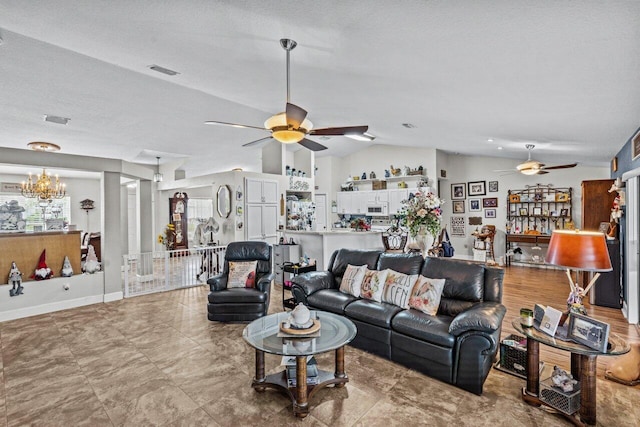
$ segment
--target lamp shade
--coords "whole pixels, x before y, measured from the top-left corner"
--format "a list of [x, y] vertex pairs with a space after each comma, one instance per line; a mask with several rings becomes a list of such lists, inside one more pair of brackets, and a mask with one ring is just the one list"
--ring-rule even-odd
[[599, 232], [588, 232], [576, 230], [557, 230], [552, 233], [545, 261], [550, 264], [572, 269], [577, 270], [600, 272], [612, 271], [612, 267], [606, 243], [606, 239], [604, 234]]

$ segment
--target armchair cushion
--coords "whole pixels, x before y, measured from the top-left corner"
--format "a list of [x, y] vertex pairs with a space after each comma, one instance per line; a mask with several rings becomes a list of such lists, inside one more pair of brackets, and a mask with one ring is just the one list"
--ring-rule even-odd
[[249, 288], [254, 288], [256, 283], [256, 273], [257, 261], [229, 261], [229, 272], [227, 282], [227, 288], [240, 288], [244, 287]]
[[505, 306], [497, 302], [483, 302], [475, 305], [469, 309], [462, 312], [456, 316], [449, 327], [449, 331], [453, 336], [458, 336], [470, 330], [491, 333], [497, 331], [501, 326], [506, 310]]

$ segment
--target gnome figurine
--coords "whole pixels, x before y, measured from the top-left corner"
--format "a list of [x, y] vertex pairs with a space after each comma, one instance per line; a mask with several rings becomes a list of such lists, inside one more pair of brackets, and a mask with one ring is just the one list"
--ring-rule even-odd
[[88, 245], [88, 250], [85, 263], [83, 268], [84, 272], [92, 274], [100, 270], [100, 265], [97, 258], [93, 245]]
[[45, 280], [50, 279], [53, 275], [52, 270], [47, 266], [46, 261], [46, 249], [43, 250], [40, 256], [39, 261], [34, 273], [31, 277], [36, 280]]
[[69, 259], [66, 255], [63, 262], [63, 266], [61, 272], [61, 276], [64, 277], [69, 277], [73, 276], [73, 269]]
[[9, 274], [9, 284], [12, 284], [13, 287], [10, 291], [10, 295], [11, 297], [23, 294], [22, 278], [22, 274], [18, 268], [15, 262], [12, 262], [11, 268]]

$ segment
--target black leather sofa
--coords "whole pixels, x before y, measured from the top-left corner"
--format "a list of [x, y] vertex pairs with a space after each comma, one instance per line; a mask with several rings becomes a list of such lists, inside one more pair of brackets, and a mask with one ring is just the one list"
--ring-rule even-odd
[[[269, 308], [271, 283], [275, 277], [272, 271], [272, 247], [265, 242], [259, 241], [230, 242], [226, 249], [223, 270], [221, 274], [211, 277], [207, 282], [210, 287], [207, 308], [209, 320], [227, 322], [242, 322], [251, 321], [266, 315]], [[227, 288], [227, 282], [229, 270], [229, 261], [253, 261], [257, 260], [255, 288]]]
[[[340, 249], [331, 256], [328, 271], [311, 272], [299, 275], [292, 279], [292, 292], [297, 302], [302, 302], [313, 308], [343, 315], [355, 322], [358, 332], [351, 345], [392, 360], [433, 377], [479, 395], [497, 353], [503, 319], [507, 310], [501, 303], [504, 270], [476, 263], [448, 258], [423, 258], [418, 254], [406, 254], [386, 253], [381, 251]], [[433, 317], [415, 309], [405, 310], [397, 306], [354, 297], [338, 291], [347, 264], [356, 265], [367, 264], [369, 269], [383, 270], [388, 268], [406, 274], [420, 274], [430, 278], [442, 278], [446, 280], [437, 314]]]

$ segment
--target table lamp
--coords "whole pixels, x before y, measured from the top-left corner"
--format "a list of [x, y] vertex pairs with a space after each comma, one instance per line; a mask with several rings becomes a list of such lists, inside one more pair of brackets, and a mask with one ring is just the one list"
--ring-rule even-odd
[[[601, 272], [611, 271], [612, 267], [606, 243], [606, 236], [600, 232], [592, 232], [576, 230], [554, 230], [552, 234], [545, 260], [549, 264], [565, 267], [571, 290], [567, 303], [570, 311], [586, 314], [582, 301], [599, 277]], [[596, 272], [586, 288], [581, 287], [572, 280], [571, 270]]]

